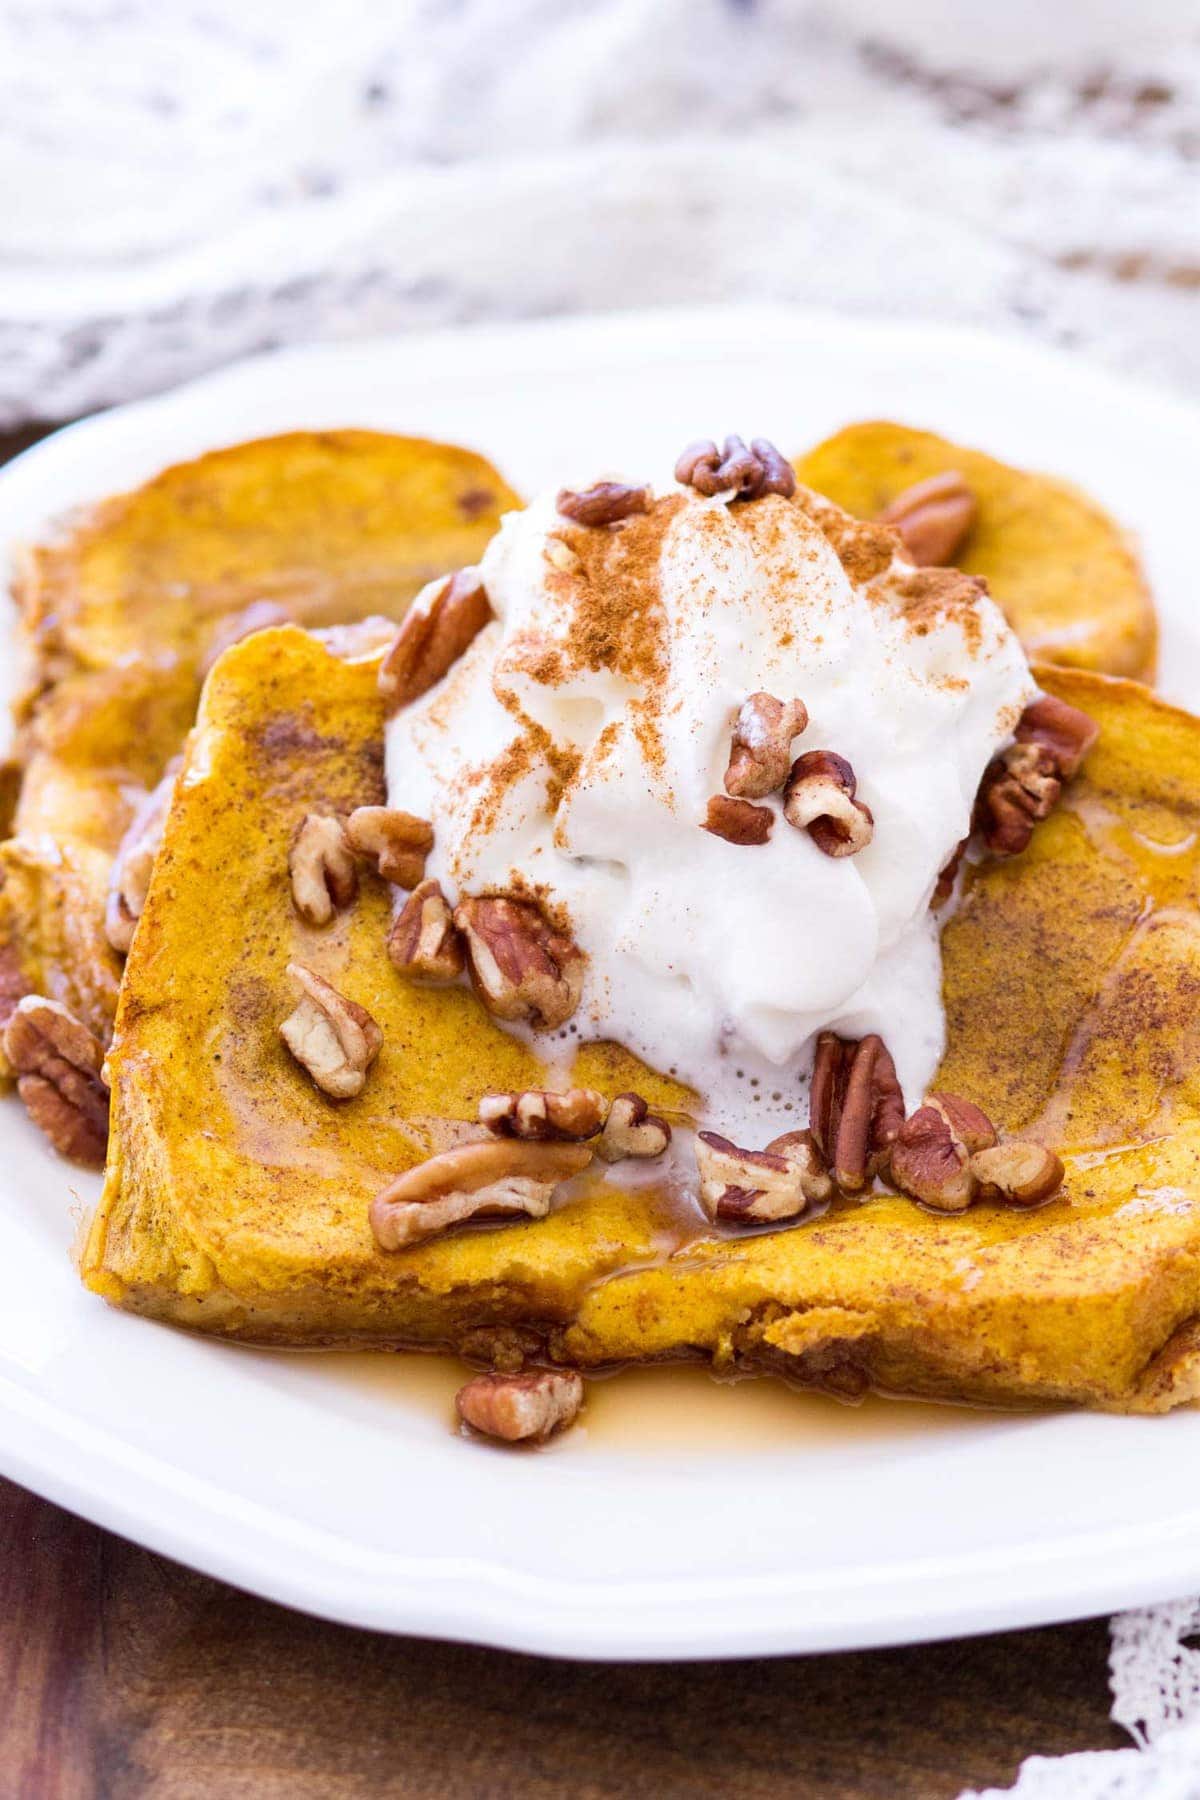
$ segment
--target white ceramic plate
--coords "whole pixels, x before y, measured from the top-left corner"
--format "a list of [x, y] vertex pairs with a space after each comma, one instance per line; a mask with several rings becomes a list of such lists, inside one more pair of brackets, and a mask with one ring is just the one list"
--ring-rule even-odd
[[[672, 1389], [650, 1382], [635, 1424], [576, 1433], [546, 1455], [502, 1455], [456, 1438], [411, 1360], [288, 1356], [224, 1347], [115, 1313], [79, 1288], [68, 1258], [74, 1219], [97, 1186], [47, 1155], [15, 1101], [0, 1103], [0, 1470], [100, 1523], [246, 1588], [347, 1622], [543, 1651], [606, 1657], [689, 1657], [875, 1645], [1081, 1616], [1200, 1588], [1200, 1413], [1145, 1420], [1074, 1414], [1014, 1416], [940, 1408], [869, 1408], [865, 1420], [826, 1401], [786, 1396], [796, 1420], [746, 1389], [724, 1397], [711, 1425], [681, 1429]], [[297, 351], [244, 364], [162, 398], [70, 427], [0, 473], [0, 545], [34, 536], [62, 508], [136, 484], [170, 462], [245, 437], [298, 426], [364, 425], [445, 437], [481, 448], [522, 488], [604, 469], [661, 475], [685, 440], [735, 429], [797, 449], [853, 418], [893, 415], [1081, 481], [1140, 535], [1163, 617], [1164, 688], [1200, 705], [1200, 631], [1193, 594], [1200, 413], [1049, 354], [963, 331], [859, 323], [758, 308], [621, 317]]]

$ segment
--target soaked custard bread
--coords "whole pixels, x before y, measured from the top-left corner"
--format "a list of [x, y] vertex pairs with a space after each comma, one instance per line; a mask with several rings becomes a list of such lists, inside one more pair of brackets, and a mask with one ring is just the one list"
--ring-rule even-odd
[[43, 993], [62, 1002], [102, 1039], [111, 1026], [121, 962], [104, 924], [112, 856], [137, 809], [179, 750], [193, 721], [203, 672], [223, 645], [261, 626], [294, 619], [310, 627], [341, 627], [376, 616], [395, 621], [429, 577], [476, 558], [516, 497], [488, 462], [469, 451], [420, 439], [346, 430], [294, 433], [231, 446], [168, 469], [144, 486], [66, 518], [55, 536], [26, 551], [15, 587], [28, 678], [17, 714], [20, 785], [10, 839], [0, 847], [0, 1012], [21, 992]]
[[[673, 1161], [645, 1162], [634, 1181], [615, 1180], [600, 1161], [573, 1177], [550, 1216], [463, 1229], [385, 1250], [371, 1224], [371, 1202], [401, 1172], [473, 1135], [481, 1094], [544, 1088], [544, 1070], [525, 1041], [495, 1023], [466, 985], [414, 986], [384, 953], [393, 911], [388, 886], [360, 867], [356, 902], [309, 923], [295, 903], [289, 856], [305, 815], [342, 816], [383, 802], [383, 710], [375, 661], [342, 659], [306, 632], [285, 626], [230, 648], [210, 676], [127, 967], [111, 1054], [112, 1132], [105, 1189], [82, 1257], [85, 1282], [117, 1306], [233, 1339], [291, 1345], [450, 1346], [497, 1363], [508, 1348], [585, 1370], [619, 1361], [701, 1357], [720, 1369], [770, 1369], [849, 1397], [870, 1383], [901, 1393], [1005, 1403], [1056, 1401], [1153, 1412], [1192, 1398], [1200, 1381], [1200, 935], [1194, 903], [1200, 876], [1200, 723], [1133, 684], [1079, 671], [1039, 670], [1043, 690], [1088, 713], [1101, 729], [1083, 769], [1020, 856], [969, 866], [943, 941], [948, 1046], [937, 1086], [977, 1102], [1004, 1132], [1054, 1146], [1066, 1166], [1062, 1190], [1032, 1210], [981, 1200], [953, 1215], [869, 1186], [790, 1229], [738, 1230], [709, 1222]], [[360, 1092], [336, 1101], [321, 1091], [278, 1033], [298, 998], [289, 965], [308, 969], [378, 1025]], [[631, 1089], [676, 1128], [695, 1109], [694, 1095], [609, 1045], [582, 1048], [572, 1080], [609, 1098]]]
[[[884, 518], [931, 535], [932, 561], [948, 561], [986, 580], [1030, 655], [1036, 659], [1150, 681], [1156, 669], [1157, 629], [1154, 608], [1135, 550], [1122, 528], [1091, 499], [1066, 481], [1022, 470], [928, 432], [885, 420], [849, 425], [795, 461], [800, 479], [862, 519]], [[936, 480], [954, 473], [963, 479], [958, 492]], [[950, 555], [937, 554], [938, 537], [950, 546]], [[915, 488], [911, 505], [903, 497]]]

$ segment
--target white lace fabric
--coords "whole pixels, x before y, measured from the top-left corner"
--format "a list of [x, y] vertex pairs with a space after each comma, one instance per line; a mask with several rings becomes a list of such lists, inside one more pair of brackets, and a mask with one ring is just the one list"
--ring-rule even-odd
[[[121, 0], [0, 0], [0, 426], [68, 416], [149, 392], [274, 343], [487, 319], [687, 301], [757, 298], [982, 324], [1066, 344], [1184, 391], [1200, 391], [1200, 17], [1194, 0], [948, 6], [936, 0], [422, 0], [382, 7], [373, 0]], [[1131, 1749], [1026, 1760], [1013, 1793], [1025, 1800], [1200, 1797], [1200, 1650], [1200, 1600], [1131, 1612], [1113, 1621], [1113, 1716], [1133, 1737]]]
[[1111, 1718], [1129, 1732], [1136, 1747], [1118, 1751], [1076, 1753], [1060, 1758], [1034, 1756], [1025, 1760], [1015, 1787], [966, 1793], [960, 1800], [999, 1800], [1016, 1795], [1019, 1800], [1196, 1800], [1200, 1793], [1200, 1651], [1187, 1640], [1200, 1636], [1200, 1597], [1132, 1611], [1114, 1618], [1111, 1627], [1110, 1676], [1113, 1698]]
[[449, 322], [691, 300], [761, 297], [987, 324], [1082, 346], [1117, 366], [1200, 388], [1200, 335], [1193, 329], [1200, 243], [1196, 148], [1200, 143], [1200, 28], [1193, 0], [1139, 0], [1134, 34], [1125, 0], [948, 7], [940, 0], [426, 0], [380, 8], [370, 0], [155, 0], [0, 0], [0, 426], [72, 414], [153, 390], [270, 343]]

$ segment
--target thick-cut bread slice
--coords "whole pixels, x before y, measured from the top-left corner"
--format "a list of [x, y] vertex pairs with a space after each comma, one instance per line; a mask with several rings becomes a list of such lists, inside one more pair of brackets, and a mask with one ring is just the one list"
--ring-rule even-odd
[[375, 615], [397, 619], [427, 579], [475, 560], [517, 497], [487, 461], [472, 452], [426, 440], [347, 430], [296, 433], [239, 444], [168, 469], [139, 490], [112, 498], [62, 522], [57, 536], [26, 553], [16, 589], [29, 678], [18, 716], [22, 779], [11, 841], [0, 847], [0, 1015], [7, 968], [9, 988], [61, 997], [102, 1037], [108, 1036], [119, 965], [104, 941], [102, 918], [108, 866], [139, 797], [158, 780], [193, 722], [204, 666], [222, 642], [258, 625], [293, 619], [313, 628], [344, 625]]
[[848, 426], [795, 461], [800, 479], [861, 518], [876, 518], [903, 490], [931, 476], [955, 469], [966, 478], [978, 498], [978, 518], [958, 558], [961, 568], [985, 578], [1032, 658], [1144, 680], [1153, 679], [1157, 648], [1157, 623], [1152, 601], [1135, 552], [1121, 527], [1080, 490], [1060, 480], [1020, 470], [936, 435], [884, 420]]
[[[112, 1054], [113, 1128], [106, 1186], [84, 1255], [84, 1280], [117, 1305], [233, 1338], [289, 1344], [449, 1345], [488, 1352], [498, 1332], [517, 1327], [546, 1353], [583, 1365], [682, 1356], [781, 1370], [798, 1380], [851, 1394], [870, 1381], [901, 1392], [1005, 1402], [1059, 1400], [1123, 1409], [1165, 1409], [1200, 1388], [1200, 1027], [1200, 927], [1193, 898], [1200, 875], [1200, 723], [1128, 682], [1043, 670], [1044, 685], [1095, 716], [1103, 732], [1082, 776], [1021, 859], [974, 869], [944, 944], [950, 1040], [944, 1084], [983, 1103], [1002, 1127], [1054, 1143], [1068, 1163], [1064, 1194], [1029, 1214], [984, 1204], [949, 1218], [887, 1193], [840, 1203], [814, 1223], [748, 1236], [720, 1236], [702, 1220], [682, 1181], [625, 1189], [588, 1171], [573, 1197], [546, 1220], [467, 1229], [397, 1254], [375, 1248], [367, 1204], [389, 1177], [451, 1139], [484, 1090], [535, 1084], [535, 1058], [482, 1012], [468, 989], [423, 990], [403, 984], [384, 955], [390, 897], [377, 883], [324, 931], [304, 926], [290, 903], [286, 848], [300, 816], [380, 800], [382, 719], [371, 666], [343, 662], [302, 631], [265, 632], [226, 654], [210, 679], [125, 979]], [[277, 1025], [295, 1003], [284, 965], [306, 961], [380, 1021], [385, 1043], [359, 1099], [326, 1100], [281, 1045]], [[635, 1086], [678, 1118], [693, 1098], [610, 1047], [586, 1048], [576, 1075], [610, 1093]]]

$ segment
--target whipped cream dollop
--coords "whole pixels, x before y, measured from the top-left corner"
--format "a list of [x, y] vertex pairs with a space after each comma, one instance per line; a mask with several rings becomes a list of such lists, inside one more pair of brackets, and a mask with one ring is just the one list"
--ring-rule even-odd
[[[558, 514], [553, 492], [504, 519], [479, 568], [495, 616], [438, 686], [391, 719], [386, 746], [389, 803], [432, 820], [436, 838], [428, 869], [453, 902], [464, 895], [503, 891], [538, 899], [587, 955], [582, 1004], [559, 1038], [612, 1038], [699, 1091], [706, 1121], [750, 1143], [805, 1123], [815, 1035], [826, 1026], [852, 1039], [878, 1031], [892, 1052], [909, 1107], [920, 1102], [944, 1048], [939, 931], [929, 903], [938, 876], [967, 832], [981, 776], [1036, 690], [1018, 642], [981, 584], [955, 571], [914, 569], [892, 531], [857, 521], [805, 489], [746, 502], [669, 487], [620, 524], [588, 528]], [[791, 751], [830, 750], [850, 763], [875, 824], [871, 841], [855, 855], [832, 857], [783, 817], [780, 793], [759, 801], [777, 814], [768, 842], [736, 845], [702, 828], [710, 798], [721, 794], [739, 705], [756, 691], [804, 702], [809, 722]], [[553, 1058], [553, 1035], [539, 1034], [539, 1046]]]

